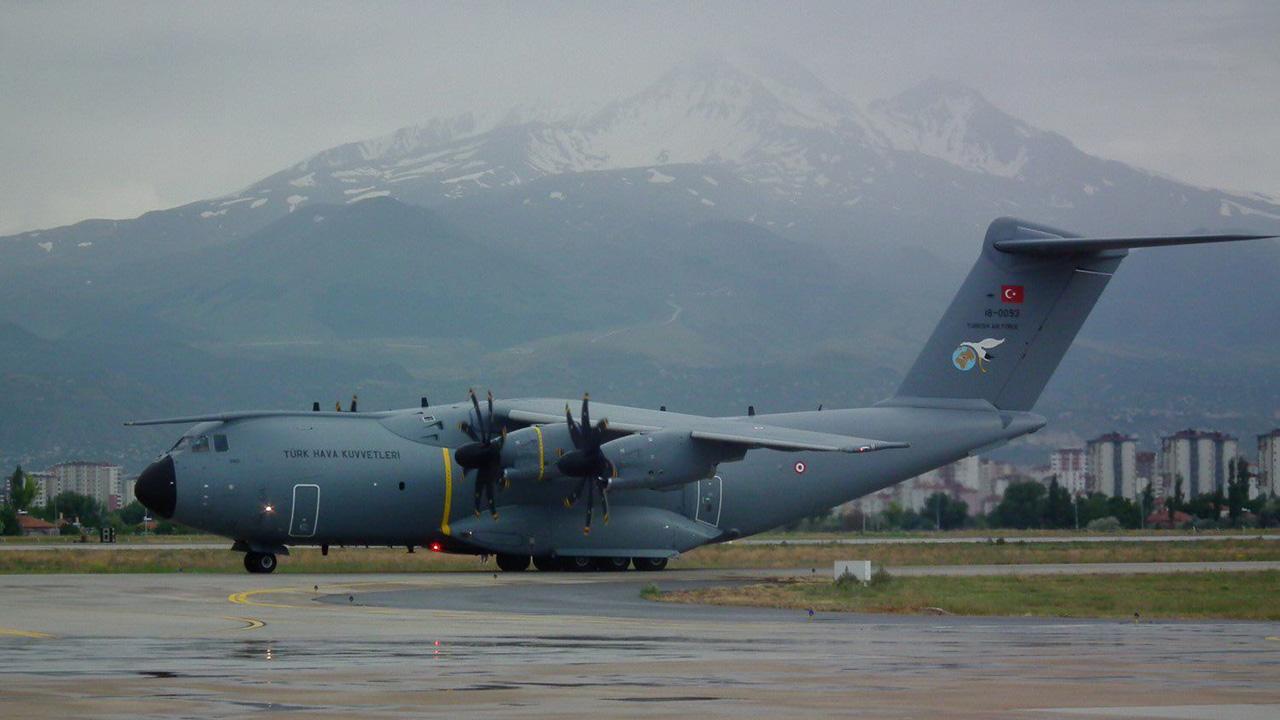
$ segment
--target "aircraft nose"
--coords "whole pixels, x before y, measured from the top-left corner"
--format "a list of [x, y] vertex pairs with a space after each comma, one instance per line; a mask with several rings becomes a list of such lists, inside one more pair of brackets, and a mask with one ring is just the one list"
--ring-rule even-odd
[[173, 459], [168, 454], [146, 467], [138, 478], [135, 487], [135, 496], [140, 503], [161, 518], [172, 518], [176, 503], [176, 479]]

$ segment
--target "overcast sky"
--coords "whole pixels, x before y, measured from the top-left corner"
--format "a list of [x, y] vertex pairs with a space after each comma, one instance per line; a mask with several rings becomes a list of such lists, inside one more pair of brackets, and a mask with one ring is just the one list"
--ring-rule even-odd
[[779, 46], [840, 92], [862, 103], [899, 92], [933, 75], [975, 87], [1004, 110], [1034, 125], [1064, 134], [1088, 152], [1130, 163], [1200, 185], [1280, 194], [1280, 2], [1012, 2], [544, 3], [495, 4], [402, 2], [318, 3], [16, 3], [0, 0], [0, 234], [59, 225], [90, 217], [124, 217], [234, 191], [295, 161], [342, 142], [368, 138], [434, 116], [524, 104], [585, 106], [638, 90], [673, 64], [708, 47]]

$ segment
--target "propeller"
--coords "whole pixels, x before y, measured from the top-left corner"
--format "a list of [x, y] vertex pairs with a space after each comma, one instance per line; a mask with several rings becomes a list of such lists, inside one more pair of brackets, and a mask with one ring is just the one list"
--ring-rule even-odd
[[506, 438], [506, 431], [503, 427], [495, 438], [494, 425], [493, 394], [489, 392], [487, 398], [487, 413], [483, 413], [474, 389], [468, 392], [473, 406], [473, 422], [463, 423], [461, 429], [474, 441], [458, 448], [455, 452], [455, 460], [466, 470], [475, 470], [475, 512], [478, 517], [486, 500], [489, 511], [494, 519], [498, 518], [495, 497], [496, 485], [503, 475], [500, 453]]
[[607, 491], [609, 478], [613, 475], [614, 467], [601, 451], [608, 423], [604, 418], [592, 427], [590, 420], [589, 405], [589, 395], [584, 393], [580, 423], [575, 422], [567, 404], [565, 411], [570, 436], [575, 448], [560, 458], [556, 465], [563, 475], [580, 478], [573, 492], [564, 499], [565, 508], [571, 507], [585, 494], [587, 507], [584, 534], [590, 534], [596, 494], [600, 496], [606, 525], [609, 520], [609, 508]]

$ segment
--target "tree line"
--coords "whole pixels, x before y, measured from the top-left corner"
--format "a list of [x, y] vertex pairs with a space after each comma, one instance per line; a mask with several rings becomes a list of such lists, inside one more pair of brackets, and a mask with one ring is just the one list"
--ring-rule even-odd
[[[57, 525], [60, 519], [68, 521], [60, 527], [60, 535], [79, 535], [89, 530], [112, 526], [118, 534], [130, 534], [141, 531], [141, 526], [148, 513], [136, 499], [120, 509], [109, 511], [95, 498], [69, 491], [60, 493], [48, 500], [43, 507], [35, 507], [35, 500], [40, 488], [35, 480], [18, 465], [8, 479], [9, 502], [0, 505], [0, 535], [16, 536], [22, 533], [17, 518], [23, 512]], [[185, 527], [166, 521], [158, 521], [152, 531], [157, 534], [189, 532]]]
[[1165, 525], [1203, 529], [1250, 527], [1280, 527], [1280, 498], [1261, 493], [1249, 499], [1249, 487], [1255, 476], [1246, 460], [1238, 459], [1231, 462], [1225, 492], [1222, 487], [1187, 500], [1182, 479], [1176, 477], [1172, 494], [1158, 505], [1153, 486], [1148, 484], [1135, 500], [1092, 492], [1074, 497], [1052, 477], [1047, 485], [1037, 481], [1022, 481], [1010, 483], [998, 505], [988, 514], [970, 513], [967, 503], [942, 492], [930, 494], [919, 511], [892, 502], [883, 512], [864, 515], [857, 511], [843, 515], [821, 514], [787, 526], [787, 530], [949, 530], [966, 528], [1019, 529], [1084, 529], [1099, 530], [1140, 529], [1158, 508], [1165, 514], [1151, 519]]

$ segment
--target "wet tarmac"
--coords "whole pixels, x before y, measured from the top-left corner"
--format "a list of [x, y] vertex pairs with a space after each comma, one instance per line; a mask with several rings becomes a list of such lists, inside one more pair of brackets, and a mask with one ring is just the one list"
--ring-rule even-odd
[[422, 716], [513, 717], [869, 717], [1038, 718], [1055, 717], [1280, 718], [1280, 624], [1244, 622], [1139, 622], [855, 615], [656, 604], [639, 598], [648, 581], [667, 589], [739, 582], [760, 572], [687, 571], [632, 573], [553, 574], [454, 573], [433, 575], [34, 575], [0, 578], [0, 717], [242, 717], [270, 710], [277, 717], [389, 717]]

